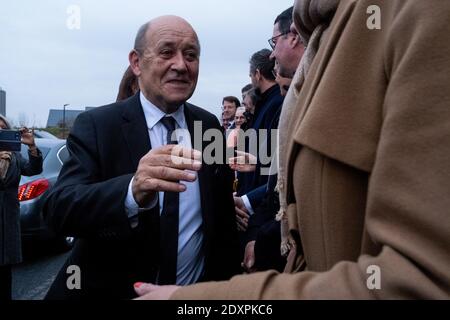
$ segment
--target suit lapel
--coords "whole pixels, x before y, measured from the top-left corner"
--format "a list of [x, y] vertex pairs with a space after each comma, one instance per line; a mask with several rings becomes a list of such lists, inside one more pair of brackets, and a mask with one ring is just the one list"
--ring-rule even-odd
[[131, 160], [134, 168], [137, 168], [140, 160], [151, 148], [151, 144], [145, 116], [140, 101], [139, 91], [138, 93], [123, 103], [126, 103], [122, 116], [124, 120], [121, 127], [124, 137], [128, 147]]

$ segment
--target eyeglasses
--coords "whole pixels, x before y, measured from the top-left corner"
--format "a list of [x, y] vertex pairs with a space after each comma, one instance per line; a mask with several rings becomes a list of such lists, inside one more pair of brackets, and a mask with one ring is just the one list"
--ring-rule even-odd
[[275, 48], [276, 44], [275, 40], [280, 37], [286, 35], [290, 33], [290, 31], [286, 32], [285, 32], [278, 35], [269, 39], [268, 42], [272, 49], [273, 51]]

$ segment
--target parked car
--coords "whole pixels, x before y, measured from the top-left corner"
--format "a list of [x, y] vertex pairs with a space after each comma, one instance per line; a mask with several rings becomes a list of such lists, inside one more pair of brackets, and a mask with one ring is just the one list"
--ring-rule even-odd
[[[49, 191], [55, 183], [64, 162], [68, 159], [69, 155], [66, 146], [66, 141], [59, 139], [47, 139], [35, 138], [36, 146], [41, 150], [43, 157], [43, 171], [41, 174], [29, 177], [22, 176], [20, 182], [18, 192], [18, 197], [20, 205], [20, 211], [22, 238], [25, 239], [50, 240], [55, 243], [56, 247], [63, 251], [70, 249], [73, 245], [74, 241], [74, 237], [57, 237], [54, 233], [47, 225], [44, 220], [42, 210], [43, 202]], [[28, 159], [28, 148], [22, 144], [22, 156]]]
[[42, 130], [34, 130], [34, 134], [35, 138], [55, 139], [59, 139], [57, 137], [50, 133], [46, 131]]

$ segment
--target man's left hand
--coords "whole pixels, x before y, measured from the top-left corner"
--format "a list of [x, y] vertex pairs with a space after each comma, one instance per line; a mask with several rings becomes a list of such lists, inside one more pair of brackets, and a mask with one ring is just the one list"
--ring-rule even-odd
[[176, 290], [181, 287], [174, 285], [167, 285], [161, 286], [155, 285], [148, 283], [136, 283], [134, 286], [135, 292], [140, 296], [134, 300], [169, 300], [171, 296]]

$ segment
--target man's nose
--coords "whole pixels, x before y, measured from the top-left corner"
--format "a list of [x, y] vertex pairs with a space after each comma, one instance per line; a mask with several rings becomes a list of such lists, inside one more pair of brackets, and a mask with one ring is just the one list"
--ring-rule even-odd
[[172, 66], [171, 64], [172, 69], [177, 71], [180, 72], [185, 72], [187, 71], [187, 67], [186, 62], [184, 56], [182, 52], [178, 52], [172, 59]]
[[270, 57], [268, 58], [271, 60], [275, 60], [276, 56], [275, 58], [275, 48], [271, 53]]

